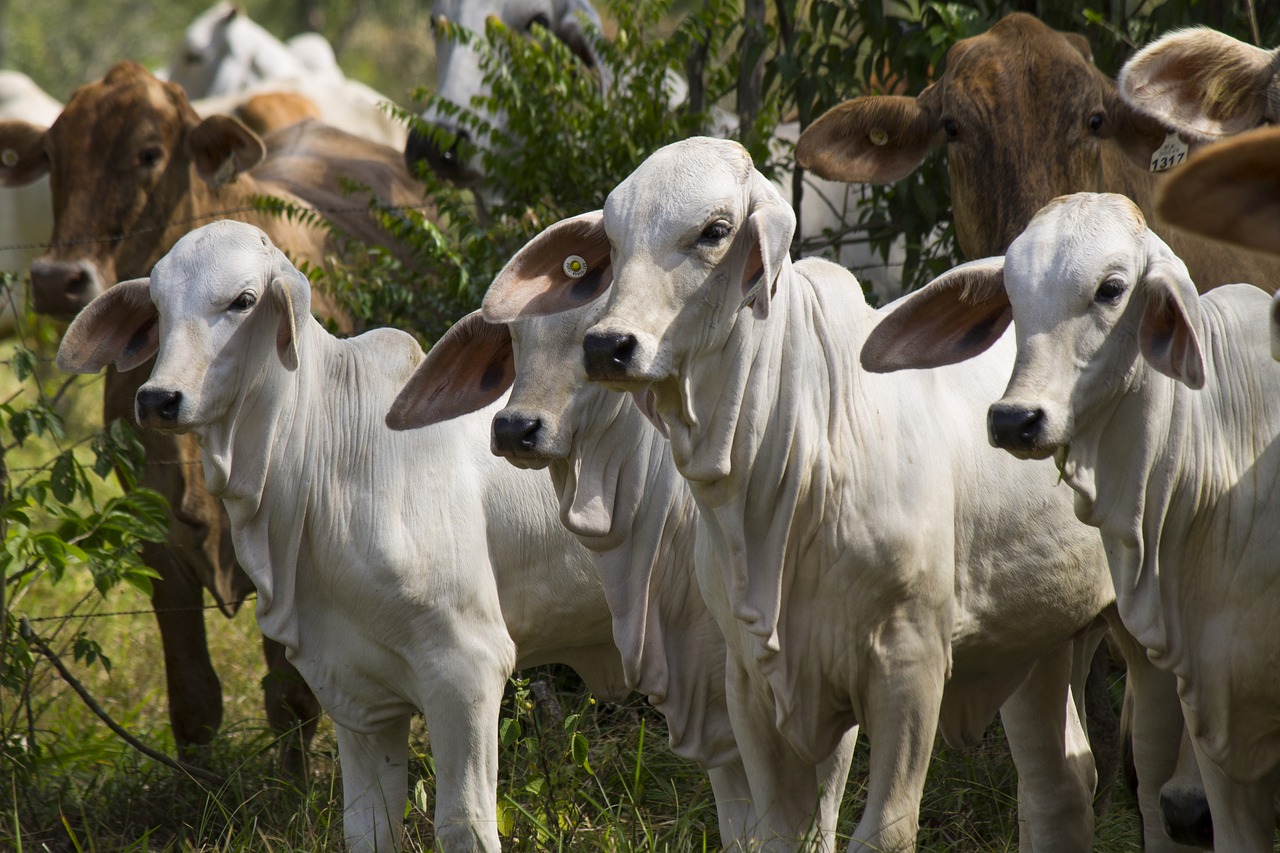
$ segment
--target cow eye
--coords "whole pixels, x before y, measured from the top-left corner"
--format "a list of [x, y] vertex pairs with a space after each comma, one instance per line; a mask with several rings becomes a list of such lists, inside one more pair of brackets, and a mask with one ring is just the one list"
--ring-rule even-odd
[[1101, 112], [1091, 115], [1088, 121], [1088, 128], [1091, 133], [1098, 134], [1101, 130], [1105, 120], [1105, 116]]
[[257, 296], [252, 290], [246, 290], [237, 296], [231, 303], [229, 309], [240, 312], [245, 312], [251, 309], [257, 303]]
[[190, 65], [196, 65], [201, 64], [204, 60], [203, 52], [191, 50], [186, 52], [184, 58], [186, 63]]
[[1117, 304], [1124, 293], [1126, 288], [1124, 280], [1119, 278], [1108, 278], [1099, 285], [1095, 294], [1095, 302], [1108, 305], [1113, 305]]
[[138, 157], [138, 162], [141, 167], [148, 168], [157, 164], [163, 157], [163, 149], [159, 146], [147, 146], [140, 151]]
[[540, 13], [533, 16], [529, 21], [526, 27], [526, 30], [530, 30], [536, 25], [548, 30], [550, 30], [550, 21], [547, 15]]
[[729, 223], [724, 220], [716, 220], [704, 228], [701, 232], [699, 238], [699, 243], [710, 244], [714, 245], [721, 242], [731, 233], [732, 229]]
[[959, 131], [957, 123], [952, 119], [945, 119], [942, 124], [943, 129], [948, 141], [958, 139]]

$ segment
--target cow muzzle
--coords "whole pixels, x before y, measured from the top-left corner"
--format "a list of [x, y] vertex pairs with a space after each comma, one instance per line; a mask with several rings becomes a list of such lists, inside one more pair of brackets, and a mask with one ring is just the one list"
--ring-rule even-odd
[[[472, 169], [469, 162], [469, 153], [472, 149], [468, 132], [464, 129], [433, 125], [431, 132], [422, 132], [415, 128], [409, 134], [404, 153], [405, 162], [411, 172], [416, 174], [419, 163], [426, 163], [429, 169], [438, 176], [458, 185], [467, 186], [478, 182], [481, 176]], [[453, 142], [446, 147], [442, 142], [442, 136], [447, 135], [453, 136]]]
[[638, 342], [634, 334], [590, 331], [585, 335], [583, 345], [585, 370], [590, 380], [600, 382], [624, 382], [632, 378], [632, 374]]
[[1207, 800], [1201, 793], [1182, 790], [1171, 791], [1167, 789], [1161, 791], [1160, 803], [1163, 828], [1170, 839], [1177, 843], [1203, 849], [1213, 849], [1213, 824]]
[[1050, 455], [1053, 448], [1044, 446], [1042, 441], [1045, 427], [1045, 414], [1043, 408], [998, 402], [989, 407], [987, 423], [989, 441], [994, 447], [1003, 449], [1021, 457], [1041, 458]]
[[135, 399], [135, 416], [140, 426], [164, 430], [173, 430], [178, 426], [184, 397], [180, 391], [144, 386], [137, 393]]
[[33, 306], [38, 313], [63, 319], [73, 317], [104, 290], [101, 277], [95, 266], [87, 261], [66, 261], [38, 259], [33, 261], [30, 270]]
[[543, 467], [551, 460], [541, 449], [542, 440], [545, 432], [542, 420], [514, 413], [499, 412], [492, 421], [491, 442], [491, 449], [494, 454], [507, 459], [520, 467], [533, 468]]

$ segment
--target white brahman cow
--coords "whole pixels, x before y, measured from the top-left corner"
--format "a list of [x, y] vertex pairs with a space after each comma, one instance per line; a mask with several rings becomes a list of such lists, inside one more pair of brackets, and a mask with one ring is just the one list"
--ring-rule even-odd
[[398, 842], [406, 798], [408, 730], [413, 712], [426, 716], [437, 775], [435, 839], [444, 850], [499, 850], [496, 816], [497, 724], [504, 684], [514, 667], [556, 661], [569, 663], [603, 696], [626, 692], [600, 581], [588, 553], [559, 525], [555, 497], [544, 475], [518, 470], [488, 453], [487, 428], [496, 405], [444, 425], [393, 433], [384, 422], [388, 408], [424, 356], [410, 335], [386, 328], [346, 340], [334, 338], [311, 316], [309, 283], [257, 227], [221, 220], [186, 235], [155, 266], [151, 278], [116, 284], [77, 316], [59, 349], [59, 365], [67, 371], [94, 372], [112, 362], [124, 370], [157, 355], [151, 378], [137, 393], [138, 421], [148, 427], [193, 432], [200, 441], [207, 485], [229, 510], [237, 555], [258, 589], [257, 618], [264, 633], [281, 643], [335, 723], [343, 774], [345, 836], [351, 849], [388, 851]]
[[1148, 227], [1138, 208], [1122, 195], [1081, 193], [1056, 199], [1038, 213], [1004, 256], [961, 265], [910, 297], [867, 342], [863, 362], [876, 370], [931, 365], [977, 356], [1014, 322], [1019, 353], [1007, 390], [988, 412], [990, 442], [1021, 458], [1053, 460], [1076, 493], [1076, 515], [1102, 532], [1115, 586], [1120, 616], [1157, 665], [1175, 675], [1212, 814], [1215, 849], [1226, 851], [1271, 851], [1275, 836], [1274, 796], [1280, 776], [1280, 678], [1275, 663], [1280, 647], [1275, 635], [1276, 601], [1280, 460], [1280, 367], [1266, 356], [1268, 294], [1250, 285], [1226, 285], [1199, 297], [1184, 263]]
[[[697, 588], [693, 562], [696, 510], [688, 487], [676, 471], [665, 438], [626, 397], [587, 382], [581, 358], [582, 336], [604, 304], [599, 299], [584, 307], [548, 317], [527, 317], [508, 324], [489, 324], [477, 311], [457, 323], [432, 347], [433, 362], [445, 370], [420, 368], [397, 400], [387, 421], [395, 428], [415, 426], [483, 408], [503, 394], [507, 385], [485, 379], [496, 374], [513, 381], [509, 404], [494, 417], [491, 442], [494, 452], [521, 468], [547, 468], [560, 499], [560, 520], [595, 557], [613, 620], [615, 642], [620, 650], [628, 686], [645, 694], [666, 719], [672, 751], [708, 769], [717, 806], [722, 846], [729, 850], [751, 849], [747, 841], [756, 824], [743, 764], [733, 736], [725, 698], [725, 643]], [[523, 284], [521, 273], [540, 252], [537, 237], [511, 260], [489, 291]], [[848, 767], [848, 755], [829, 788], [832, 812], [838, 807]]]
[[389, 99], [361, 82], [346, 77], [338, 65], [330, 44], [318, 33], [306, 33], [295, 37], [286, 45], [247, 16], [243, 9], [228, 0], [221, 0], [193, 21], [168, 67], [158, 77], [181, 85], [201, 116], [231, 113], [251, 95], [284, 91], [306, 96], [318, 106], [324, 122], [353, 134], [401, 149], [408, 137], [407, 128], [381, 108]]
[[611, 282], [606, 311], [583, 339], [587, 375], [619, 390], [653, 391], [653, 411], [669, 432], [675, 465], [692, 489], [700, 517], [695, 558], [701, 591], [727, 639], [729, 712], [749, 776], [763, 847], [790, 848], [817, 829], [824, 849], [833, 843], [819, 806], [823, 769], [856, 724], [872, 741], [868, 803], [851, 845], [857, 850], [910, 848], [914, 845], [921, 791], [936, 729], [952, 742], [977, 739], [996, 710], [1002, 713], [1019, 771], [1020, 816], [1024, 848], [1085, 850], [1091, 845], [1093, 765], [1068, 684], [1074, 671], [1082, 683], [1088, 657], [1073, 645], [1114, 599], [1097, 536], [1075, 521], [1051, 463], [1027, 472], [987, 447], [978, 415], [1012, 362], [1012, 342], [972, 365], [887, 380], [862, 373], [856, 359], [862, 340], [883, 316], [865, 305], [855, 277], [827, 261], [789, 261], [794, 215], [740, 145], [697, 137], [658, 150], [610, 194], [604, 210], [553, 225], [541, 238], [540, 263], [523, 273], [523, 286], [486, 300], [486, 317], [500, 322], [580, 304]]

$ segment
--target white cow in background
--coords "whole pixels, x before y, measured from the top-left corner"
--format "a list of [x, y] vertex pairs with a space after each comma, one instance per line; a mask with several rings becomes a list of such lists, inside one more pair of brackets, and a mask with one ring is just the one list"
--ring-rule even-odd
[[444, 425], [393, 433], [383, 422], [393, 400], [424, 356], [406, 333], [384, 328], [345, 340], [331, 337], [311, 315], [309, 283], [256, 227], [220, 220], [184, 236], [145, 279], [115, 285], [83, 310], [69, 328], [58, 355], [63, 370], [93, 373], [112, 361], [124, 370], [158, 354], [151, 378], [137, 393], [137, 416], [143, 426], [193, 432], [200, 441], [208, 490], [222, 498], [230, 516], [237, 555], [258, 589], [257, 618], [264, 633], [280, 642], [335, 723], [343, 775], [345, 837], [352, 850], [389, 851], [398, 843], [407, 791], [407, 740], [411, 715], [420, 709], [426, 717], [437, 776], [435, 838], [444, 851], [497, 850], [496, 792], [498, 704], [514, 667], [557, 661], [573, 665], [592, 689], [605, 697], [626, 693], [596, 566], [556, 518], [557, 499], [543, 474], [518, 470], [490, 454], [486, 435], [496, 404]]
[[249, 95], [274, 91], [296, 92], [313, 100], [319, 106], [323, 122], [399, 149], [407, 139], [407, 128], [379, 107], [389, 99], [359, 81], [346, 78], [336, 61], [330, 43], [316, 32], [295, 36], [287, 45], [261, 27], [234, 3], [222, 0], [193, 20], [168, 67], [158, 76], [181, 85], [202, 116], [230, 112]]
[[1038, 213], [1004, 256], [963, 264], [911, 296], [868, 342], [862, 358], [877, 370], [946, 363], [974, 356], [1014, 323], [1019, 355], [1007, 389], [987, 415], [991, 442], [1022, 459], [1054, 459], [1076, 495], [1076, 514], [1103, 533], [1122, 620], [1158, 666], [1174, 674], [1212, 813], [1215, 850], [1271, 851], [1275, 835], [1275, 796], [1280, 775], [1280, 676], [1275, 665], [1280, 649], [1276, 633], [1280, 497], [1280, 367], [1267, 356], [1267, 294], [1253, 285], [1225, 285], [1199, 297], [1184, 263], [1148, 227], [1139, 209], [1122, 195], [1081, 193], [1056, 199]]
[[[42, 254], [52, 232], [53, 215], [48, 176], [27, 185], [15, 188], [0, 188], [0, 270], [25, 278], [32, 260]], [[0, 119], [18, 119], [45, 126], [51, 125], [62, 111], [62, 104], [46, 93], [26, 75], [16, 71], [2, 70], [0, 74]], [[12, 332], [24, 311], [23, 300], [24, 287], [18, 286], [11, 291], [12, 304], [6, 296], [4, 305], [0, 307], [0, 336]], [[13, 155], [0, 150], [0, 170], [12, 167]]]
[[[696, 511], [689, 489], [674, 467], [666, 439], [628, 398], [587, 382], [581, 359], [581, 338], [603, 306], [599, 299], [584, 307], [548, 317], [527, 317], [508, 324], [489, 324], [477, 311], [457, 323], [432, 347], [432, 361], [448, 369], [420, 368], [397, 400], [387, 420], [396, 428], [421, 425], [485, 407], [505, 392], [506, 381], [492, 382], [490, 376], [514, 377], [508, 405], [493, 418], [492, 450], [521, 468], [547, 468], [560, 499], [560, 521], [594, 554], [613, 619], [614, 632], [629, 686], [645, 694], [666, 719], [672, 751], [708, 769], [719, 815], [721, 845], [728, 850], [753, 849], [748, 841], [757, 824], [742, 760], [734, 740], [725, 697], [725, 642], [695, 583], [693, 560]], [[490, 291], [514, 284], [540, 249], [537, 237], [508, 263]], [[829, 813], [835, 817], [849, 764], [846, 754], [827, 785]]]
[[[846, 228], [856, 228], [865, 188], [841, 182], [828, 181], [806, 172], [800, 214], [800, 250], [806, 255], [831, 246], [830, 232], [838, 236], [838, 260], [870, 285], [882, 303], [901, 294], [903, 245], [892, 246], [888, 262], [871, 252], [868, 243], [839, 236]], [[586, 29], [602, 30], [601, 17], [589, 0], [435, 0], [431, 11], [434, 17], [483, 36], [486, 19], [492, 15], [516, 32], [529, 32], [536, 23], [564, 42], [587, 68], [599, 71], [607, 98], [614, 75], [595, 55]], [[488, 140], [471, 140], [469, 132], [452, 115], [430, 106], [421, 116], [423, 121], [461, 142], [446, 148], [433, 135], [411, 132], [404, 153], [411, 168], [423, 162], [441, 177], [486, 193], [480, 149]], [[491, 124], [501, 129], [504, 120], [475, 105], [475, 99], [487, 95], [479, 51], [469, 45], [440, 35], [441, 27], [436, 26], [436, 88], [438, 96], [454, 106], [478, 111]], [[784, 156], [795, 146], [801, 128], [793, 121], [777, 126], [772, 144], [776, 156]], [[737, 133], [737, 118], [710, 104], [711, 125], [706, 132], [727, 138]], [[688, 93], [688, 83], [670, 72], [663, 84], [673, 109], [684, 103]], [[783, 168], [774, 181], [785, 198], [792, 198], [793, 173]]]
[[[987, 447], [979, 413], [1012, 363], [1012, 341], [973, 365], [885, 379], [862, 373], [857, 360], [862, 339], [886, 315], [863, 304], [857, 282], [847, 271], [822, 260], [789, 261], [793, 213], [737, 143], [698, 137], [658, 150], [609, 195], [604, 211], [567, 220], [543, 232], [539, 265], [526, 271], [524, 286], [486, 301], [486, 316], [501, 322], [578, 305], [610, 282], [607, 309], [583, 339], [588, 377], [620, 390], [653, 392], [652, 410], [669, 432], [675, 465], [689, 484], [699, 511], [696, 557], [699, 586], [729, 644], [728, 703], [765, 838], [786, 849], [811, 832], [821, 793], [819, 771], [855, 724], [871, 739], [868, 803], [851, 845], [855, 850], [908, 849], [914, 845], [921, 792], [936, 730], [953, 743], [976, 739], [999, 709], [1019, 768], [1020, 832], [1024, 848], [1087, 850], [1091, 844], [1094, 771], [1069, 682], [1082, 683], [1093, 646], [1081, 639], [1114, 599], [1097, 535], [1075, 521], [1052, 463], [1029, 471]], [[578, 278], [578, 262], [596, 275]], [[1150, 771], [1139, 748], [1139, 772]]]

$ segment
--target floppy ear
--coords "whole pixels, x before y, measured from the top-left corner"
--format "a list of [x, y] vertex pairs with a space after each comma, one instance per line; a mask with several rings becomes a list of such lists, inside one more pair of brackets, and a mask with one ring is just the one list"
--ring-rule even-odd
[[1199, 296], [1185, 265], [1160, 238], [1147, 230], [1147, 266], [1140, 285], [1145, 298], [1139, 333], [1140, 350], [1147, 361], [1160, 372], [1194, 389], [1202, 388], [1205, 382], [1205, 369], [1202, 349], [1198, 336], [1200, 325]]
[[228, 115], [213, 115], [203, 120], [190, 131], [187, 143], [199, 176], [212, 187], [222, 186], [260, 163], [265, 156], [265, 148], [262, 140], [239, 120]]
[[1208, 141], [1252, 129], [1265, 121], [1277, 121], [1276, 102], [1269, 102], [1269, 91], [1275, 88], [1278, 52], [1259, 49], [1205, 26], [1170, 32], [1135, 54], [1119, 73], [1118, 84], [1122, 97], [1137, 109], [1160, 120], [1186, 134]]
[[901, 96], [864, 96], [837, 105], [811, 124], [800, 136], [796, 149], [797, 162], [803, 167], [828, 180], [885, 184], [900, 180], [915, 170], [938, 140], [939, 131], [931, 110], [922, 105], [934, 89], [934, 83], [917, 98]]
[[587, 34], [587, 24], [592, 25], [598, 34], [602, 29], [602, 22], [596, 9], [588, 0], [570, 0], [565, 5], [564, 12], [554, 24], [553, 29], [555, 33], [588, 68], [600, 70], [603, 89], [607, 92], [609, 87], [609, 81], [606, 77], [606, 69], [597, 55]]
[[1251, 249], [1280, 253], [1280, 127], [1251, 132], [1211, 146], [1179, 168], [1171, 172], [1157, 186], [1156, 213], [1165, 222], [1202, 235]]
[[42, 143], [47, 129], [19, 120], [0, 120], [0, 187], [18, 187], [32, 182], [48, 173], [51, 167]]
[[59, 368], [67, 373], [96, 373], [113, 361], [119, 370], [128, 371], [144, 363], [155, 354], [158, 348], [158, 313], [149, 296], [149, 277], [117, 283], [97, 297], [79, 313], [69, 326], [59, 347], [56, 361]]
[[496, 400], [511, 386], [516, 374], [511, 336], [507, 325], [489, 323], [478, 310], [462, 318], [442, 336], [430, 350], [399, 394], [386, 417], [387, 426], [394, 430], [405, 430], [428, 426], [479, 410]]
[[485, 294], [482, 309], [485, 319], [491, 323], [508, 323], [520, 317], [555, 314], [587, 304], [604, 292], [613, 281], [609, 243], [604, 231], [602, 211], [594, 211], [563, 220], [547, 228], [512, 257], [496, 277]]
[[269, 286], [269, 292], [280, 314], [276, 335], [276, 349], [281, 362], [288, 371], [296, 370], [299, 364], [298, 337], [298, 319], [307, 317], [310, 310], [310, 285], [305, 276], [289, 264], [281, 252], [279, 259], [282, 266], [276, 273]]
[[889, 313], [871, 332], [864, 344], [861, 354], [862, 368], [875, 373], [885, 373], [903, 369], [931, 368], [956, 363], [979, 355], [1000, 338], [1012, 320], [1012, 312], [1004, 284], [1004, 257], [993, 257], [963, 264], [949, 271], [887, 309]]
[[762, 320], [768, 317], [771, 297], [778, 277], [788, 259], [796, 222], [794, 211], [785, 202], [776, 188], [758, 172], [753, 170], [751, 179], [752, 185], [748, 218], [739, 231], [738, 239], [742, 244], [735, 254], [741, 268], [737, 276], [743, 295], [743, 305], [751, 304], [754, 318]]

